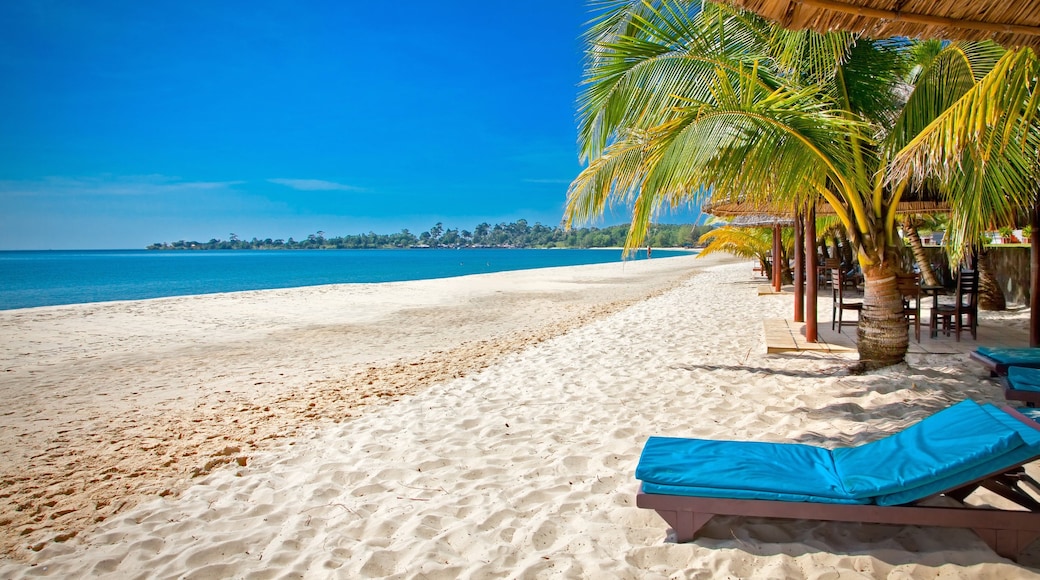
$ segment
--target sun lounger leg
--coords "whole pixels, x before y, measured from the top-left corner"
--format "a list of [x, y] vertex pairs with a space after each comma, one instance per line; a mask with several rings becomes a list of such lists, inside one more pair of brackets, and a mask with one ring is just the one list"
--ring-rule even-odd
[[983, 487], [1033, 512], [1040, 512], [1040, 503], [1021, 487], [1023, 481], [1035, 487], [1036, 482], [1032, 478], [1025, 474], [1024, 470], [1019, 470], [993, 477], [982, 482]]
[[973, 528], [976, 533], [1000, 556], [1016, 561], [1021, 552], [1040, 536], [1040, 532], [1032, 531], [997, 529], [985, 529]]
[[679, 510], [679, 511], [657, 509], [656, 511], [671, 527], [675, 534], [675, 541], [678, 543], [685, 543], [693, 540], [698, 532], [715, 514]]

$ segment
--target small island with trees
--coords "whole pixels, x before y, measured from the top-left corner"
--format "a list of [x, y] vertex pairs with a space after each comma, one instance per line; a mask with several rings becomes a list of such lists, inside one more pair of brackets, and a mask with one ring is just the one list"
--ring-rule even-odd
[[[514, 222], [497, 224], [481, 223], [471, 231], [454, 228], [445, 229], [442, 223], [438, 223], [428, 230], [416, 235], [405, 229], [393, 234], [379, 234], [372, 232], [362, 234], [327, 237], [325, 232], [319, 231], [302, 239], [240, 239], [234, 232], [225, 240], [215, 238], [205, 242], [192, 241], [158, 242], [147, 246], [147, 250], [232, 250], [351, 249], [436, 248], [575, 248], [622, 247], [629, 230], [628, 224], [597, 228], [575, 228], [549, 227], [536, 222], [533, 226], [521, 219]], [[712, 227], [702, 225], [684, 224], [658, 224], [653, 226], [646, 240], [652, 247], [692, 247], [700, 236]]]

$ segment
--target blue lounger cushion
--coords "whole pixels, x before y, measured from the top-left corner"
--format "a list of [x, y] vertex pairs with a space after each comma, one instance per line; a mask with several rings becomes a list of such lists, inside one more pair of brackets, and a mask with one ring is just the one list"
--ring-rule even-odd
[[1016, 390], [1025, 391], [1040, 392], [1040, 369], [1015, 366], [1008, 367], [1008, 383], [1011, 388]]
[[[744, 499], [775, 499], [777, 495], [839, 499], [849, 499], [834, 471], [833, 461], [828, 450], [807, 445], [783, 443], [745, 442], [661, 437], [652, 437], [645, 443], [635, 476], [647, 484], [664, 485], [702, 491], [706, 489], [728, 490]], [[692, 492], [679, 495], [701, 495]], [[721, 497], [713, 493], [710, 497]]]
[[996, 406], [988, 404], [981, 407], [1007, 429], [1014, 430], [1022, 440], [1021, 446], [1009, 449], [1006, 453], [994, 456], [983, 462], [974, 464], [971, 468], [963, 471], [952, 470], [939, 476], [932, 481], [919, 487], [876, 498], [878, 505], [898, 505], [918, 500], [977, 480], [1040, 456], [1040, 430], [1027, 425]]
[[797, 444], [721, 441], [654, 437], [648, 441], [636, 472], [645, 492], [706, 497], [894, 505], [912, 502], [980, 479], [1040, 455], [1040, 432], [996, 407], [965, 401], [927, 418], [901, 432], [862, 446], [832, 450]]
[[1040, 366], [1040, 348], [1033, 348], [1029, 347], [1019, 348], [1013, 348], [989, 347], [981, 346], [976, 349], [978, 353], [994, 360], [1001, 364], [1010, 366], [1023, 365], [1029, 365]]
[[[832, 453], [842, 483], [849, 495], [859, 498], [887, 496], [925, 486], [947, 475], [965, 474], [966, 482], [989, 474], [988, 470], [972, 478], [975, 468], [995, 457], [1001, 456], [1024, 444], [1017, 431], [1008, 427], [996, 419], [981, 406], [973, 402], [964, 402], [945, 409], [893, 435], [856, 447], [834, 449]], [[881, 505], [893, 505], [879, 499]], [[922, 498], [932, 493], [923, 493]]]
[[694, 487], [656, 484], [643, 481], [641, 490], [646, 493], [700, 497], [736, 499], [747, 499], [777, 501], [824, 503], [835, 504], [867, 504], [871, 503], [870, 499], [839, 498], [787, 493], [770, 492], [759, 490], [704, 488]]

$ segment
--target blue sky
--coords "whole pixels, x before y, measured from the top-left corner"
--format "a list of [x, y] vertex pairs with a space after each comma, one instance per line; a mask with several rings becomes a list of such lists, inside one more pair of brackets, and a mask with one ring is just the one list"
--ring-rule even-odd
[[[582, 59], [581, 32], [590, 14], [581, 0], [401, 2], [300, 2], [43, 0], [0, 3], [0, 111], [0, 249], [141, 248], [150, 242], [238, 237], [302, 238], [321, 229], [328, 236], [410, 229], [416, 234], [439, 222], [462, 229], [521, 218], [554, 226], [560, 222], [567, 186], [578, 172], [575, 113]], [[690, 215], [662, 216], [661, 222], [689, 222]], [[623, 209], [601, 223], [627, 222]]]

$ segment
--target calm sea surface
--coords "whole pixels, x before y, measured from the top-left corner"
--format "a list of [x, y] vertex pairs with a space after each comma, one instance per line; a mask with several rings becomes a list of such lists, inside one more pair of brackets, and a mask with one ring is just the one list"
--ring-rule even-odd
[[[0, 310], [40, 306], [305, 286], [335, 283], [366, 283], [440, 278], [482, 273], [621, 261], [620, 250], [411, 249], [399, 250], [187, 251], [0, 251]], [[654, 250], [653, 259], [686, 254], [680, 251]], [[639, 252], [635, 259], [645, 259], [645, 252]]]

